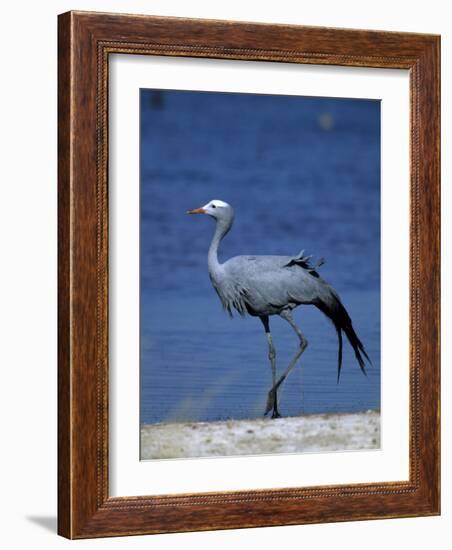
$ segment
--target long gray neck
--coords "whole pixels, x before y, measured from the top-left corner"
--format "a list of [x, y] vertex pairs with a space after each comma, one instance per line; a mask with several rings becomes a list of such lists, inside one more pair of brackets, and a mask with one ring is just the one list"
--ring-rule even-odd
[[228, 233], [232, 225], [232, 218], [227, 220], [223, 219], [216, 220], [216, 226], [215, 230], [214, 235], [211, 242], [208, 253], [208, 266], [209, 274], [216, 279], [221, 269], [221, 265], [218, 259], [218, 251], [219, 245], [224, 236]]

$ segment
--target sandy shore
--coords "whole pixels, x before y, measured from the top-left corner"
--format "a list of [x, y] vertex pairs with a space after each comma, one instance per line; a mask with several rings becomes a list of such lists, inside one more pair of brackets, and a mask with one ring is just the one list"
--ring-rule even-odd
[[141, 426], [141, 459], [158, 459], [265, 454], [374, 449], [380, 448], [380, 415], [378, 411], [369, 411], [360, 413], [312, 415], [301, 417], [293, 417], [274, 419], [234, 420], [215, 422], [161, 423]]

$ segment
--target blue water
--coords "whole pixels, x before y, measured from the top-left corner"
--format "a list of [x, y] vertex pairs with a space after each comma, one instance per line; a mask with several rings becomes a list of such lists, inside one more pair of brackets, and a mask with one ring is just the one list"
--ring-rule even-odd
[[[227, 317], [210, 282], [207, 270], [207, 250], [215, 224], [209, 217], [184, 215], [187, 209], [198, 207], [215, 198], [229, 202], [235, 208], [236, 220], [221, 249], [221, 261], [238, 254], [297, 254], [302, 249], [326, 260], [320, 274], [337, 289], [373, 362], [366, 378], [359, 370], [348, 342], [344, 342], [344, 359], [340, 385], [336, 384], [337, 338], [332, 324], [314, 306], [301, 306], [294, 311], [295, 320], [309, 341], [307, 350], [283, 386], [280, 402], [280, 413], [292, 416], [311, 413], [360, 411], [380, 407], [380, 105], [379, 101], [216, 93], [141, 90], [141, 401], [141, 423], [262, 417], [271, 380], [265, 335], [258, 318]], [[299, 343], [289, 325], [278, 317], [271, 317], [279, 373], [286, 368]]]

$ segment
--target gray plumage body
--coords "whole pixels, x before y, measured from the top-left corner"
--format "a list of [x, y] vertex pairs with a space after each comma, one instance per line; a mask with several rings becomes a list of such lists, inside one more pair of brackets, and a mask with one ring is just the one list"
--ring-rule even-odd
[[220, 264], [218, 257], [219, 244], [232, 226], [234, 215], [232, 207], [223, 201], [213, 200], [203, 207], [188, 212], [206, 214], [216, 219], [216, 227], [208, 252], [208, 270], [211, 281], [225, 309], [232, 315], [234, 310], [243, 315], [258, 316], [263, 322], [267, 335], [270, 334], [268, 316], [279, 315], [288, 321], [300, 338], [300, 351], [278, 384], [275, 380], [274, 347], [270, 336], [269, 342], [274, 384], [272, 390], [274, 394], [270, 401], [274, 410], [274, 416], [279, 416], [276, 404], [276, 390], [307, 346], [307, 342], [292, 319], [290, 312], [300, 304], [312, 304], [322, 311], [334, 324], [339, 339], [338, 360], [338, 381], [340, 375], [342, 360], [342, 332], [345, 333], [352, 347], [361, 370], [365, 373], [363, 354], [370, 363], [368, 355], [353, 328], [351, 320], [336, 291], [324, 280], [320, 277], [317, 269], [321, 264], [312, 267], [309, 257], [302, 252], [296, 256], [280, 256], [250, 255], [236, 256]]
[[301, 253], [298, 257], [282, 256], [235, 256], [214, 270], [209, 270], [212, 283], [227, 311], [232, 312], [234, 308], [242, 315], [247, 313], [256, 316], [279, 314], [282, 310], [287, 308], [292, 309], [301, 304], [314, 304], [320, 300], [328, 302], [334, 291], [324, 280], [319, 277], [316, 271], [309, 267], [308, 261]]

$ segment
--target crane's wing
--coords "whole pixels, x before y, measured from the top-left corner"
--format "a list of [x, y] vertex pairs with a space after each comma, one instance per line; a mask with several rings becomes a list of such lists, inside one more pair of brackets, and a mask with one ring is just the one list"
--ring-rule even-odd
[[302, 252], [298, 255], [293, 257], [285, 256], [238, 256], [225, 262], [222, 280], [216, 289], [225, 307], [229, 311], [231, 306], [241, 313], [251, 312], [258, 315], [271, 314], [288, 305], [294, 305], [302, 303], [313, 303], [322, 291], [322, 287], [328, 285], [319, 276], [316, 270], [319, 264], [312, 266], [309, 261], [310, 257], [306, 256]]
[[298, 255], [291, 258], [284, 267], [290, 267], [294, 265], [297, 265], [305, 269], [315, 277], [320, 277], [316, 270], [324, 264], [324, 258], [320, 258], [313, 267], [310, 262], [312, 255], [308, 256], [304, 255], [304, 249]]

